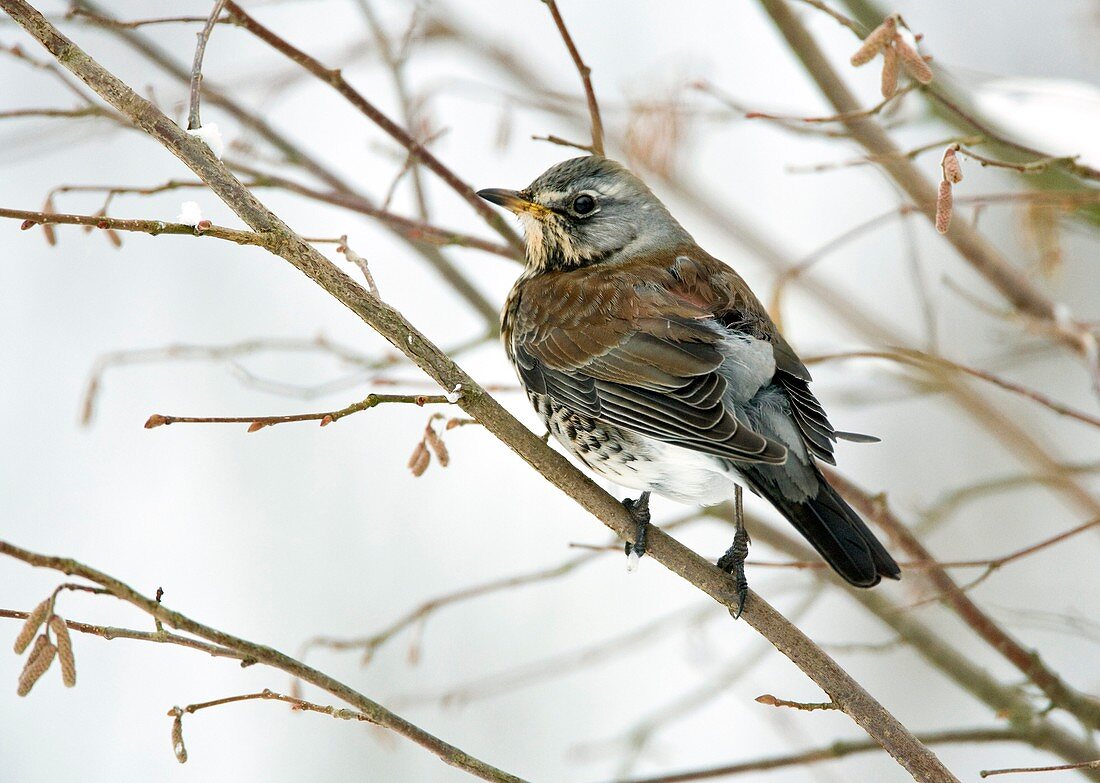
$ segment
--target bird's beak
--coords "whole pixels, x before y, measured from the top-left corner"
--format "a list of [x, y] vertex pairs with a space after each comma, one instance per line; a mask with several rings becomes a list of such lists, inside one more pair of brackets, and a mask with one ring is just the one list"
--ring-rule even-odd
[[490, 202], [503, 207], [516, 214], [530, 214], [537, 218], [541, 218], [550, 212], [547, 208], [523, 196], [520, 192], [506, 189], [491, 188], [478, 191], [476, 195]]

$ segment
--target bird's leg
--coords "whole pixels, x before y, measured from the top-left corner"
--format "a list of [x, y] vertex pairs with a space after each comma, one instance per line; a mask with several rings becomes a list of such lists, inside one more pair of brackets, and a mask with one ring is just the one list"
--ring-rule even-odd
[[646, 537], [651, 518], [649, 506], [650, 491], [645, 491], [636, 499], [623, 499], [622, 504], [630, 513], [636, 526], [634, 543], [629, 542], [625, 543], [625, 552], [629, 557], [632, 553], [639, 558], [644, 555], [646, 550]]
[[742, 489], [740, 485], [735, 485], [735, 534], [733, 542], [727, 551], [717, 562], [717, 566], [734, 577], [738, 593], [738, 605], [735, 619], [739, 618], [744, 606], [748, 591], [748, 585], [745, 573], [745, 563], [751, 541], [744, 523]]

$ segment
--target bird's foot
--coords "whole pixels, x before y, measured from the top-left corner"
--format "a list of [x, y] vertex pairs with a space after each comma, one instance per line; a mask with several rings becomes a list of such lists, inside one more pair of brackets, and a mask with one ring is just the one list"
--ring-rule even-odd
[[750, 538], [746, 529], [742, 523], [737, 528], [733, 542], [727, 551], [717, 562], [717, 567], [733, 576], [738, 594], [738, 607], [733, 619], [739, 619], [745, 603], [748, 592], [748, 585], [745, 570], [745, 562], [749, 550]]
[[634, 543], [626, 542], [625, 547], [625, 552], [634, 562], [645, 554], [647, 533], [651, 518], [649, 506], [650, 491], [645, 491], [636, 499], [623, 499], [622, 504], [630, 513], [636, 526]]

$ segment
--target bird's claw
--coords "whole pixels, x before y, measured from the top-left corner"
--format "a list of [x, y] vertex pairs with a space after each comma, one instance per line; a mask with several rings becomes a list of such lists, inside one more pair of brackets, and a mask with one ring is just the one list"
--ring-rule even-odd
[[624, 549], [627, 556], [633, 555], [638, 558], [642, 557], [646, 551], [646, 539], [651, 517], [649, 506], [649, 498], [650, 494], [647, 490], [636, 499], [624, 499], [621, 504], [628, 510], [636, 526], [634, 543], [626, 542]]
[[748, 585], [745, 570], [745, 561], [747, 557], [750, 539], [747, 531], [743, 525], [738, 527], [733, 542], [725, 554], [720, 557], [716, 564], [718, 568], [733, 576], [738, 596], [738, 603], [734, 619], [739, 619], [743, 610], [748, 593]]

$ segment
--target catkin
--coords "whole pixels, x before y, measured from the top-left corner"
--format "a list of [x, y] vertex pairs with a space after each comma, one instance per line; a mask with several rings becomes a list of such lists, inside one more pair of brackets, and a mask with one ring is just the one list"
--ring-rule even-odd
[[51, 604], [51, 599], [47, 598], [34, 608], [27, 618], [14, 643], [14, 650], [15, 654], [21, 654], [25, 651], [46, 618]]
[[63, 618], [53, 614], [49, 622], [49, 627], [54, 632], [63, 682], [66, 687], [74, 687], [76, 683], [76, 671], [71, 639], [68, 628]]
[[863, 44], [851, 57], [851, 64], [857, 67], [870, 62], [887, 44], [894, 36], [896, 32], [896, 20], [895, 16], [889, 16], [865, 38]]
[[935, 220], [935, 226], [937, 231], [942, 234], [946, 234], [951, 224], [953, 199], [952, 190], [952, 185], [948, 180], [944, 179], [940, 183], [936, 207]]
[[435, 454], [441, 467], [447, 467], [449, 463], [449, 452], [444, 442], [436, 432], [433, 427], [429, 425], [425, 432], [425, 438], [427, 443]]
[[945, 179], [953, 184], [956, 184], [962, 181], [963, 177], [955, 146], [949, 146], [945, 152], [942, 161], [943, 174]]
[[417, 445], [408, 462], [408, 466], [414, 476], [422, 476], [429, 466], [431, 457], [430, 453], [426, 447], [424, 441], [420, 441]]
[[902, 64], [906, 70], [914, 79], [922, 84], [930, 84], [933, 79], [933, 72], [921, 55], [912, 47], [898, 36], [893, 43], [898, 51]]
[[38, 680], [48, 669], [56, 654], [57, 649], [48, 639], [44, 633], [37, 638], [18, 681], [17, 694], [21, 697], [26, 696]]
[[883, 66], [881, 76], [881, 93], [884, 98], [890, 98], [895, 94], [897, 86], [899, 69], [899, 63], [898, 52], [892, 42], [883, 49]]
[[185, 763], [188, 758], [187, 750], [184, 744], [182, 726], [182, 714], [177, 711], [172, 725], [171, 738], [173, 751], [176, 758], [179, 763]]

